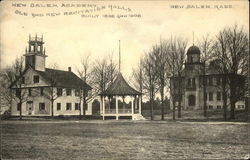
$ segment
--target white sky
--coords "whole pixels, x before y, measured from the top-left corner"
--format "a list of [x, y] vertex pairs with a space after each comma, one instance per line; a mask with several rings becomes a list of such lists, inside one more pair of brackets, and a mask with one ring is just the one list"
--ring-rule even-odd
[[[50, 64], [57, 63], [60, 69], [65, 70], [70, 66], [76, 71], [75, 67], [80, 65], [80, 60], [85, 55], [91, 53], [93, 59], [107, 57], [107, 55], [113, 52], [114, 58], [118, 61], [118, 40], [121, 40], [122, 66], [122, 71], [125, 77], [129, 78], [132, 72], [132, 68], [138, 63], [140, 56], [150, 49], [153, 44], [159, 42], [160, 36], [165, 39], [171, 36], [179, 36], [188, 39], [190, 46], [192, 43], [192, 35], [195, 31], [195, 41], [208, 33], [212, 35], [216, 34], [222, 28], [236, 24], [243, 25], [247, 30], [249, 22], [248, 9], [248, 1], [239, 0], [237, 1], [118, 1], [98, 1], [94, 2], [82, 1], [65, 1], [65, 3], [76, 4], [89, 4], [106, 5], [113, 4], [131, 8], [134, 13], [139, 13], [143, 16], [139, 18], [108, 19], [102, 18], [95, 19], [91, 18], [82, 18], [80, 15], [68, 16], [46, 17], [46, 16], [34, 18], [29, 14], [34, 13], [40, 13], [57, 12], [82, 10], [82, 8], [65, 8], [59, 7], [55, 8], [41, 7], [37, 7], [33, 8], [29, 7], [31, 3], [42, 4], [58, 4], [59, 6], [64, 2], [52, 1], [7, 1], [1, 2], [1, 9], [0, 13], [1, 19], [1, 67], [11, 64], [16, 57], [24, 54], [29, 34], [33, 36], [37, 33], [39, 37], [43, 33], [47, 57], [46, 64], [47, 68]], [[169, 5], [184, 5], [185, 8], [188, 5], [210, 5], [211, 9], [172, 9]], [[93, 14], [118, 14], [116, 13], [129, 14], [124, 11], [111, 11], [107, 9], [101, 12], [97, 12]], [[215, 9], [213, 5], [232, 5], [232, 8]], [[28, 5], [25, 7], [14, 7], [11, 5], [17, 2]], [[15, 14], [16, 10], [28, 13], [28, 16], [24, 16]]]

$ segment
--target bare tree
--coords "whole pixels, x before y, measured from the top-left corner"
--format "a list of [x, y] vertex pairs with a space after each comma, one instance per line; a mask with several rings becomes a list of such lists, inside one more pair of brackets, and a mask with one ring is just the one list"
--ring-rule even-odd
[[157, 66], [159, 73], [159, 77], [157, 82], [159, 87], [161, 100], [161, 120], [164, 120], [164, 108], [165, 92], [165, 88], [168, 82], [166, 81], [168, 81], [166, 69], [167, 69], [167, 56], [169, 48], [169, 44], [167, 40], [162, 40], [162, 39], [160, 40], [159, 51], [158, 58], [157, 58], [159, 61]]
[[[180, 38], [176, 38], [172, 39], [172, 37], [170, 41], [170, 46], [168, 51], [167, 62], [168, 74], [171, 78], [172, 80], [171, 86], [170, 84], [171, 89], [170, 93], [172, 98], [173, 110], [173, 120], [175, 120], [175, 100], [177, 97], [178, 101], [178, 117], [181, 117], [181, 100], [182, 98], [184, 85], [183, 78], [182, 74], [184, 65], [185, 57], [185, 52], [187, 44], [187, 41]], [[175, 92], [173, 88], [178, 88], [177, 90], [177, 95]]]
[[93, 68], [91, 72], [92, 78], [92, 83], [95, 87], [95, 92], [96, 94], [102, 92], [106, 90], [109, 84], [111, 84], [114, 80], [118, 72], [117, 67], [117, 65], [113, 59], [112, 53], [110, 56], [109, 54], [109, 58], [108, 60], [104, 58], [105, 59], [99, 60], [101, 59], [97, 59], [94, 64]]
[[[143, 64], [142, 66], [143, 62], [143, 58], [140, 58], [140, 61], [136, 68], [133, 68], [132, 78], [131, 78], [133, 82], [132, 82], [134, 85], [136, 89], [138, 89], [142, 94], [143, 92]], [[142, 101], [142, 98], [140, 99], [141, 101], [140, 103], [143, 104]]]
[[111, 53], [110, 55], [109, 53], [108, 60], [108, 69], [107, 67], [108, 73], [108, 78], [110, 82], [110, 83], [114, 83], [113, 82], [118, 73], [117, 66], [117, 62], [116, 64], [113, 58], [113, 53]]
[[151, 120], [155, 119], [154, 118], [154, 114], [153, 111], [154, 101], [155, 95], [158, 90], [157, 81], [159, 76], [159, 72], [157, 66], [157, 64], [159, 61], [157, 54], [160, 52], [159, 47], [155, 46], [153, 46], [152, 50], [146, 55], [143, 61], [143, 82], [143, 87], [148, 95], [149, 95], [150, 104], [150, 108]]
[[55, 100], [61, 95], [58, 95], [57, 90], [58, 83], [57, 78], [56, 71], [54, 70], [58, 68], [58, 65], [56, 64], [52, 64], [50, 68], [48, 72], [48, 78], [47, 76], [49, 85], [50, 86], [46, 87], [40, 89], [45, 91], [41, 91], [44, 93], [44, 97], [50, 100], [51, 104], [51, 116], [53, 119], [54, 115], [54, 104]]
[[22, 119], [22, 104], [27, 101], [29, 96], [28, 91], [25, 87], [23, 75], [24, 71], [24, 59], [23, 57], [19, 57], [18, 59], [17, 57], [14, 63], [10, 68], [6, 70], [7, 72], [5, 73], [6, 79], [8, 79], [11, 83], [10, 88], [11, 86], [11, 89], [15, 90], [16, 94], [16, 97], [12, 96], [12, 92], [11, 95], [10, 100], [14, 100], [17, 102], [20, 115], [20, 119]]
[[[77, 70], [78, 74], [82, 80], [86, 83], [88, 83], [90, 81], [91, 71], [91, 63], [90, 54], [89, 54], [82, 58], [81, 63], [81, 68], [78, 68]], [[79, 109], [79, 115], [81, 120], [81, 101], [83, 101], [83, 116], [87, 115], [86, 114], [87, 102], [88, 98], [89, 100], [88, 95], [88, 89], [86, 85], [84, 84], [79, 86], [79, 104], [80, 108]]]
[[107, 87], [108, 81], [109, 83], [108, 74], [108, 64], [106, 59], [101, 59], [103, 60], [96, 60], [94, 64], [96, 65], [93, 66], [92, 75], [92, 82], [94, 86], [94, 90], [95, 94], [97, 94], [104, 91]]
[[223, 75], [224, 73], [223, 83], [229, 87], [229, 91], [227, 94], [229, 95], [231, 112], [230, 110], [230, 118], [233, 119], [235, 118], [235, 104], [239, 99], [239, 95], [237, 95], [241, 89], [242, 88], [238, 85], [241, 84], [237, 75], [242, 74], [246, 72], [249, 51], [249, 43], [248, 34], [244, 31], [243, 27], [240, 27], [236, 25], [233, 27], [229, 28], [225, 28], [221, 31], [219, 33], [216, 37], [216, 41], [214, 45], [214, 51], [215, 57], [219, 60], [220, 64], [220, 70]]
[[204, 117], [207, 117], [207, 105], [205, 97], [206, 97], [206, 78], [205, 78], [207, 71], [208, 63], [212, 58], [213, 45], [213, 41], [208, 34], [207, 35], [202, 37], [202, 38], [198, 43], [198, 45], [201, 51], [201, 62], [203, 65], [202, 77], [203, 77], [202, 81], [203, 91], [203, 106], [204, 114], [203, 112]]

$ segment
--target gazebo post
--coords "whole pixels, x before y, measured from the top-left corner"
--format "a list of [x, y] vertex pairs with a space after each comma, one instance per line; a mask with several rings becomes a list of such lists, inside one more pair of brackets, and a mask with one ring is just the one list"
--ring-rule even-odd
[[115, 96], [116, 102], [116, 120], [118, 120], [118, 98], [119, 97]]
[[141, 97], [142, 99], [141, 95], [138, 96], [139, 104], [139, 113], [141, 116]]
[[123, 113], [125, 113], [125, 96], [122, 96], [123, 102]]
[[103, 120], [105, 120], [105, 114], [104, 116], [105, 112], [105, 95], [102, 99], [102, 102], [103, 106], [102, 104], [103, 110]]
[[135, 97], [131, 96], [131, 104], [132, 116], [132, 120], [134, 120], [134, 98]]
[[[136, 95], [134, 96], [135, 100], [134, 98], [135, 105], [134, 109], [135, 108], [134, 110], [138, 109], [138, 103], [137, 105], [138, 99]], [[136, 111], [136, 113], [137, 113], [137, 112]]]

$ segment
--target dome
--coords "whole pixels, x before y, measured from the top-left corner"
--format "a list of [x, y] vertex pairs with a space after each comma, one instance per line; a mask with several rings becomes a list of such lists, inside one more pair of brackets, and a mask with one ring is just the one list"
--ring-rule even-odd
[[192, 46], [188, 49], [187, 54], [200, 54], [200, 49], [196, 46], [192, 45], [194, 46]]

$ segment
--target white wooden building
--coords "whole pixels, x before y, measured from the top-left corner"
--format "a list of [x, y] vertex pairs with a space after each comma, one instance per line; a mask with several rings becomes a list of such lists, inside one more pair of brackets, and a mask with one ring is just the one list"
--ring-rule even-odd
[[[83, 115], [83, 103], [81, 99], [82, 95], [84, 94], [88, 95], [92, 88], [71, 71], [71, 67], [69, 67], [67, 71], [45, 68], [45, 60], [47, 56], [45, 54], [45, 50], [43, 47], [43, 37], [39, 38], [37, 36], [33, 38], [29, 37], [28, 45], [28, 49], [26, 49], [25, 58], [25, 70], [13, 84], [12, 82], [11, 89], [13, 95], [11, 107], [11, 116], [19, 116], [20, 114], [23, 116], [51, 116], [53, 112], [53, 116], [66, 115]], [[92, 115], [92, 103], [88, 103], [86, 109], [86, 115]]]

